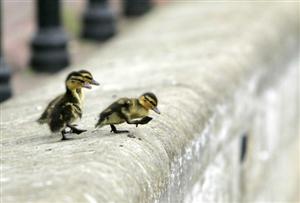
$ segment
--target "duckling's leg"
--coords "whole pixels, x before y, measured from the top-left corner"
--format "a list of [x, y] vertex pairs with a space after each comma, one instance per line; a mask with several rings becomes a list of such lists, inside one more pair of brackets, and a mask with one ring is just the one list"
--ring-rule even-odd
[[110, 124], [111, 130], [111, 132], [118, 134], [121, 133], [129, 133], [129, 131], [125, 130], [117, 130], [115, 126], [112, 124]]
[[88, 130], [80, 129], [77, 128], [73, 126], [75, 125], [72, 125], [68, 124], [67, 126], [71, 129], [71, 133], [80, 134], [87, 131]]

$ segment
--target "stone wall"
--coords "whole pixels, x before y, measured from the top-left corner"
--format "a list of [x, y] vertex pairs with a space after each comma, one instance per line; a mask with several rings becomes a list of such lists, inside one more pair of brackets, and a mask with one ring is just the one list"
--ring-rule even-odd
[[184, 202], [188, 203], [211, 202], [298, 202], [300, 177], [299, 170], [299, 117], [298, 106], [299, 88], [295, 88], [298, 84], [298, 70], [299, 58], [292, 63], [285, 66], [286, 72], [278, 77], [269, 77], [273, 85], [260, 89], [251, 84], [237, 93], [232, 101], [219, 106], [216, 110], [214, 115], [205, 128], [180, 154], [171, 165], [171, 174], [168, 187], [159, 202]]
[[[35, 121], [51, 98], [64, 91], [63, 82], [70, 69], [56, 76], [45, 87], [38, 87], [34, 90], [1, 105], [1, 200], [6, 203], [11, 202], [157, 202], [218, 202], [299, 201], [299, 158], [299, 111], [299, 60], [294, 59], [299, 57], [299, 10], [296, 3], [209, 3], [197, 1], [177, 1], [170, 5], [158, 9], [136, 22], [134, 29], [125, 33], [106, 45], [87, 62], [72, 69], [89, 69], [102, 85], [92, 91], [86, 91], [86, 100], [84, 114], [79, 126], [88, 129], [86, 133], [76, 136], [71, 141], [61, 142], [59, 134], [51, 134], [46, 126], [39, 126]], [[94, 125], [100, 112], [117, 97], [136, 97], [147, 91], [153, 91], [158, 95], [161, 115], [153, 115], [154, 119], [147, 125], [136, 128], [125, 124], [119, 127], [129, 129], [137, 138], [130, 138], [126, 134], [118, 135], [111, 134], [108, 127], [94, 130]]]
[[242, 177], [244, 192], [244, 200], [247, 202], [255, 200], [260, 202], [264, 201], [275, 202], [298, 202], [300, 197], [300, 182], [299, 157], [300, 153], [299, 148], [299, 94], [299, 57], [286, 67], [286, 72], [281, 74], [277, 81], [267, 88], [260, 92], [257, 98], [255, 112], [255, 117], [251, 122], [251, 127], [249, 130], [249, 153], [246, 161], [242, 169]]

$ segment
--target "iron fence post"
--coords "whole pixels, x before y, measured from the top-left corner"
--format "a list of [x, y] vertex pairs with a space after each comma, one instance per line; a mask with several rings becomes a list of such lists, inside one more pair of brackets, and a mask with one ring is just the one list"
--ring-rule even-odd
[[58, 0], [36, 0], [37, 4], [37, 32], [33, 38], [31, 45], [32, 54], [30, 62], [31, 67], [36, 71], [41, 72], [46, 72], [53, 73], [61, 70], [66, 67], [70, 64], [70, 58], [67, 47], [68, 38], [61, 24], [60, 1]]
[[83, 17], [82, 21], [83, 25], [81, 33], [81, 37], [85, 39], [93, 40], [98, 41], [104, 41], [108, 39], [116, 34], [116, 20], [111, 8], [110, 8], [107, 0], [89, 0], [88, 3], [87, 7], [83, 15]]
[[152, 1], [150, 0], [124, 0], [124, 11], [125, 15], [130, 17], [131, 16], [139, 16], [144, 14], [149, 11], [152, 7]]
[[6, 100], [12, 96], [11, 84], [10, 83], [11, 75], [11, 71], [8, 65], [5, 63], [4, 58], [2, 54], [2, 36], [3, 38], [2, 31], [2, 1], [0, 0], [0, 102]]

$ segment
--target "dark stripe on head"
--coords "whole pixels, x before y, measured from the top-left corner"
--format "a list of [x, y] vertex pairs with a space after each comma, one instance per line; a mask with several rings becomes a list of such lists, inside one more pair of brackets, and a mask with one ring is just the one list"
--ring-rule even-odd
[[153, 93], [149, 92], [145, 93], [143, 95], [152, 105], [156, 106], [158, 102], [157, 98]]
[[72, 72], [67, 76], [66, 81], [67, 81], [73, 76], [81, 76], [81, 74], [77, 72], [73, 71], [75, 72]]
[[81, 79], [77, 78], [70, 77], [72, 78], [70, 80], [74, 81], [78, 81], [82, 83], [85, 83], [85, 81]]
[[85, 75], [82, 76], [90, 80], [93, 80], [93, 78], [89, 76]]
[[147, 100], [154, 106], [158, 105], [157, 104], [150, 100], [146, 97]]
[[79, 70], [81, 71], [77, 71], [81, 74], [82, 74], [82, 76], [90, 80], [93, 80], [92, 75], [89, 71], [83, 70]]

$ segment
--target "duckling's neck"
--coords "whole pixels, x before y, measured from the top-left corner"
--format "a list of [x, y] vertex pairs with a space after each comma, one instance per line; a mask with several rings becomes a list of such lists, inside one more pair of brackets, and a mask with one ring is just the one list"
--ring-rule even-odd
[[131, 117], [132, 119], [144, 117], [148, 115], [149, 114], [149, 110], [142, 105], [139, 101], [138, 99], [134, 99], [131, 107], [130, 110]]
[[139, 99], [135, 99], [136, 102], [135, 102], [138, 107], [143, 109], [147, 111], [149, 111], [149, 109], [148, 109], [141, 103]]
[[82, 101], [82, 96], [83, 98], [82, 91], [81, 89], [71, 89], [67, 88], [66, 93], [66, 94], [69, 98], [73, 98], [75, 101], [73, 102], [76, 102], [81, 103]]
[[83, 92], [81, 88], [77, 89], [76, 90], [77, 95], [78, 94], [81, 101], [82, 103], [84, 99], [84, 95]]

